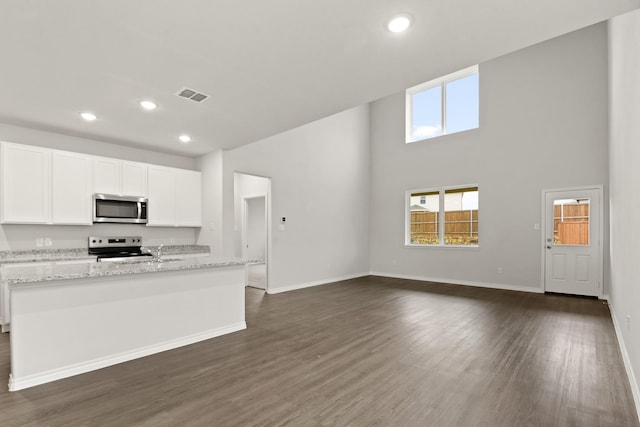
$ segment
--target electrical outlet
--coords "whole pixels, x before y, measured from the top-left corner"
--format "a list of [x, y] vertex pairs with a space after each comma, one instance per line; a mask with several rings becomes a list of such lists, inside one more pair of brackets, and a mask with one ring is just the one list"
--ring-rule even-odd
[[44, 246], [48, 247], [52, 246], [52, 239], [50, 238], [44, 238]]
[[497, 273], [500, 274], [504, 273], [503, 272], [503, 268], [502, 267], [498, 267], [497, 269]]

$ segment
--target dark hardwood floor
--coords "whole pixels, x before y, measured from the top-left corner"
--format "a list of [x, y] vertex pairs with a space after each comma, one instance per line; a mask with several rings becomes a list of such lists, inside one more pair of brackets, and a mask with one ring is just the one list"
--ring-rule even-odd
[[[247, 289], [247, 330], [75, 377], [16, 392], [0, 391], [0, 426], [344, 426], [611, 426], [639, 426], [631, 394], [608, 309], [602, 301], [562, 296], [523, 293], [373, 277], [368, 277], [276, 295], [265, 295], [259, 290]], [[6, 333], [0, 337], [0, 377], [9, 378], [9, 339]]]

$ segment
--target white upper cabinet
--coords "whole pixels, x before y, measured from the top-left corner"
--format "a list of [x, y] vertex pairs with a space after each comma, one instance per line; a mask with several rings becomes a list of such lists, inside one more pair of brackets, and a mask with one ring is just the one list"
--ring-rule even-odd
[[173, 226], [200, 227], [202, 222], [201, 172], [155, 166], [149, 166], [149, 202], [148, 206], [149, 226]]
[[197, 227], [201, 226], [202, 189], [201, 172], [153, 165], [148, 164], [5, 142], [0, 142], [1, 188], [0, 222], [11, 224], [54, 224], [91, 225], [93, 221], [93, 193], [148, 197], [148, 226], [172, 226]]
[[121, 186], [121, 169], [122, 161], [116, 159], [100, 157], [93, 157], [93, 176], [94, 180], [93, 191], [94, 193], [115, 194], [120, 194]]
[[51, 160], [52, 217], [50, 221], [54, 224], [65, 224], [88, 225], [92, 224], [92, 162], [89, 156], [82, 154], [53, 150]]
[[148, 169], [148, 179], [149, 198], [147, 211], [148, 213], [148, 226], [176, 226], [176, 182], [175, 173], [172, 168], [168, 168], [156, 166], [150, 166]]
[[132, 196], [148, 196], [148, 165], [143, 163], [124, 161], [122, 163], [122, 194]]
[[45, 224], [50, 222], [51, 212], [51, 179], [50, 175], [51, 161], [51, 150], [43, 148], [2, 142], [2, 173], [2, 223]]
[[202, 222], [202, 195], [201, 172], [191, 171], [178, 171], [176, 174], [176, 184], [177, 190], [176, 197], [177, 201], [176, 206], [176, 226], [187, 226], [200, 227]]
[[94, 181], [93, 192], [100, 193], [133, 196], [142, 196], [146, 197], [148, 195], [147, 182], [147, 164], [116, 159], [100, 157], [93, 157], [94, 171]]

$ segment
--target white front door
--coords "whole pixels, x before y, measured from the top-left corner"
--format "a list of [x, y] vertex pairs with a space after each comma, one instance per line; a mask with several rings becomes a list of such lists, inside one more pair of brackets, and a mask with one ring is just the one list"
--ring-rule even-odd
[[545, 191], [545, 291], [570, 294], [593, 296], [601, 296], [602, 256], [601, 204], [602, 188], [586, 188], [577, 190]]

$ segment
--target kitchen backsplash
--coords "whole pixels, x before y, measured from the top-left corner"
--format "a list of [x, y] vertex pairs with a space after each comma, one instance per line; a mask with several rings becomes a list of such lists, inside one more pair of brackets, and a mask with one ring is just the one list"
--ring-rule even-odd
[[[87, 246], [87, 237], [92, 236], [108, 236], [131, 235], [142, 236], [144, 245], [150, 246], [165, 245], [192, 245], [196, 243], [198, 228], [168, 227], [150, 227], [133, 224], [95, 224], [91, 226], [34, 225], [5, 225], [0, 226], [0, 251], [12, 251], [42, 249], [82, 248]], [[45, 246], [49, 241], [51, 246]], [[37, 246], [41, 242], [43, 246]]]

